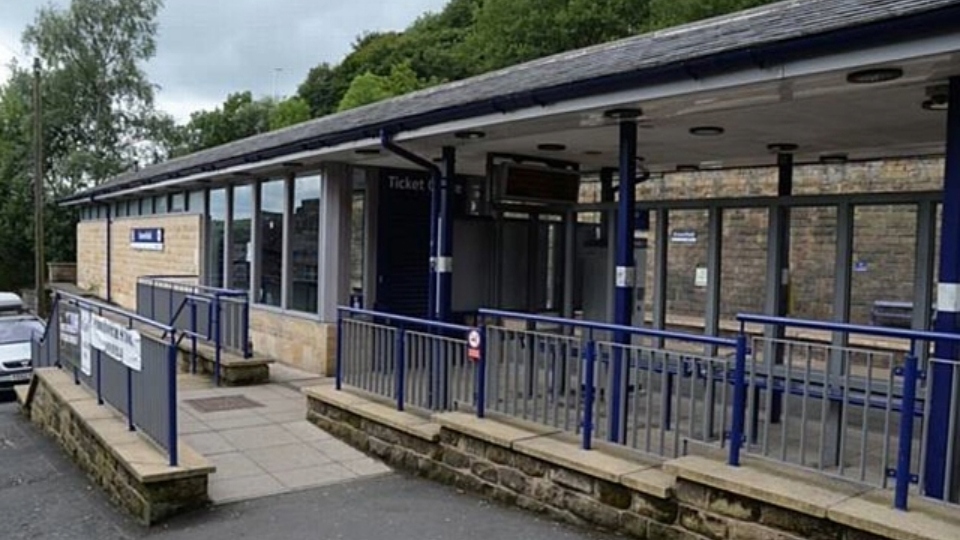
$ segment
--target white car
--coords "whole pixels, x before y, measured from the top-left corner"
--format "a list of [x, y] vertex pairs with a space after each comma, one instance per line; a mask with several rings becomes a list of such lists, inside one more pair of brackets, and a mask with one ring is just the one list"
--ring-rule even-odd
[[45, 329], [43, 321], [26, 311], [19, 297], [11, 293], [0, 293], [0, 389], [8, 389], [15, 385], [29, 382], [32, 372], [31, 354], [33, 337], [42, 335]]

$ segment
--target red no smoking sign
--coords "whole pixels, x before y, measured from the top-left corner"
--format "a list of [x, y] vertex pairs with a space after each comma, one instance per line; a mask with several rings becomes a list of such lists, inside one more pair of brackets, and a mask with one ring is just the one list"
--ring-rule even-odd
[[481, 350], [480, 352], [482, 338], [479, 329], [474, 329], [469, 332], [467, 337], [468, 351], [468, 357], [474, 361], [479, 361], [481, 356]]

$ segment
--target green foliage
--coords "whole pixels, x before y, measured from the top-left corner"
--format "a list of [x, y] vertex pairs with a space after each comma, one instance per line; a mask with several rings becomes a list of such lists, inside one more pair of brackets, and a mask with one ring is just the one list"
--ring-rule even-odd
[[311, 117], [320, 117], [334, 112], [338, 106], [339, 98], [335, 88], [333, 67], [326, 63], [321, 63], [310, 70], [305, 81], [298, 87], [297, 96], [309, 105]]
[[[103, 181], [135, 164], [165, 159], [167, 144], [156, 135], [173, 126], [171, 119], [153, 109], [153, 88], [140, 66], [155, 53], [156, 16], [162, 5], [161, 0], [73, 0], [68, 9], [40, 8], [34, 22], [22, 34], [28, 52], [42, 59], [43, 135], [46, 260], [74, 261], [76, 216], [72, 210], [55, 206], [58, 198]], [[15, 289], [33, 282], [33, 191], [34, 179], [33, 71], [13, 62], [10, 77], [0, 91], [0, 289]]]
[[650, 28], [666, 28], [746, 9], [771, 3], [771, 0], [650, 0]]
[[382, 76], [369, 72], [363, 74], [355, 78], [338, 107], [338, 111], [342, 111], [383, 100], [392, 97], [412, 92], [430, 85], [430, 83], [419, 79], [408, 62], [403, 62], [393, 67], [388, 76]]
[[292, 97], [275, 104], [269, 114], [269, 130], [275, 130], [294, 125], [311, 119], [309, 104], [304, 100], [298, 97]]

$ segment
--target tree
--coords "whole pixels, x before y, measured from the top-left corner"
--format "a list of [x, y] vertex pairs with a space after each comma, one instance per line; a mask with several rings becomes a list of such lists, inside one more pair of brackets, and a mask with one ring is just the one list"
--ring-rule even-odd
[[298, 97], [292, 97], [274, 104], [269, 114], [269, 130], [275, 130], [294, 125], [309, 120], [311, 117], [310, 107], [306, 101]]
[[487, 71], [561, 52], [604, 42], [638, 33], [648, 19], [649, 0], [486, 0], [477, 13], [473, 30], [464, 43], [464, 47], [475, 59], [475, 73]]
[[334, 79], [334, 69], [327, 63], [321, 63], [310, 70], [305, 80], [298, 88], [297, 95], [309, 105], [311, 116], [316, 117], [327, 115], [335, 111], [342, 96], [337, 94]]
[[140, 65], [155, 54], [156, 17], [163, 0], [73, 0], [65, 11], [50, 6], [39, 10], [35, 22], [24, 31], [23, 40], [28, 52], [35, 52], [44, 64], [44, 123], [49, 129], [48, 171], [51, 177], [59, 180], [57, 187], [72, 192], [105, 180], [135, 164], [141, 155], [139, 148], [152, 142], [158, 114], [154, 109], [154, 89]]
[[337, 111], [342, 111], [383, 100], [392, 97], [412, 92], [430, 85], [430, 82], [419, 79], [407, 61], [393, 67], [388, 76], [381, 76], [368, 72], [356, 77], [341, 101]]
[[774, 0], [651, 0], [650, 21], [648, 25], [649, 29], [656, 29], [670, 27], [763, 5], [770, 3]]
[[[154, 111], [153, 90], [140, 65], [155, 54], [156, 17], [162, 0], [74, 0], [67, 9], [49, 7], [38, 10], [35, 20], [22, 35], [27, 52], [40, 58], [43, 69], [43, 136], [46, 252], [48, 260], [74, 260], [76, 215], [69, 209], [56, 207], [56, 199], [107, 179], [139, 162], [164, 159], [166, 143], [155, 138], [155, 130], [172, 123], [167, 116]], [[12, 62], [8, 81], [0, 90], [0, 289], [14, 289], [33, 282], [33, 186], [32, 148], [33, 134], [32, 71]]]

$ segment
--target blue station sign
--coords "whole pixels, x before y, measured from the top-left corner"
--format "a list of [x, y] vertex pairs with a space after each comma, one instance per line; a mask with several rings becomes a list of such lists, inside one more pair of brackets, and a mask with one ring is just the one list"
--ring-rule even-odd
[[130, 235], [130, 244], [132, 248], [142, 250], [162, 251], [164, 244], [164, 228], [132, 228]]

